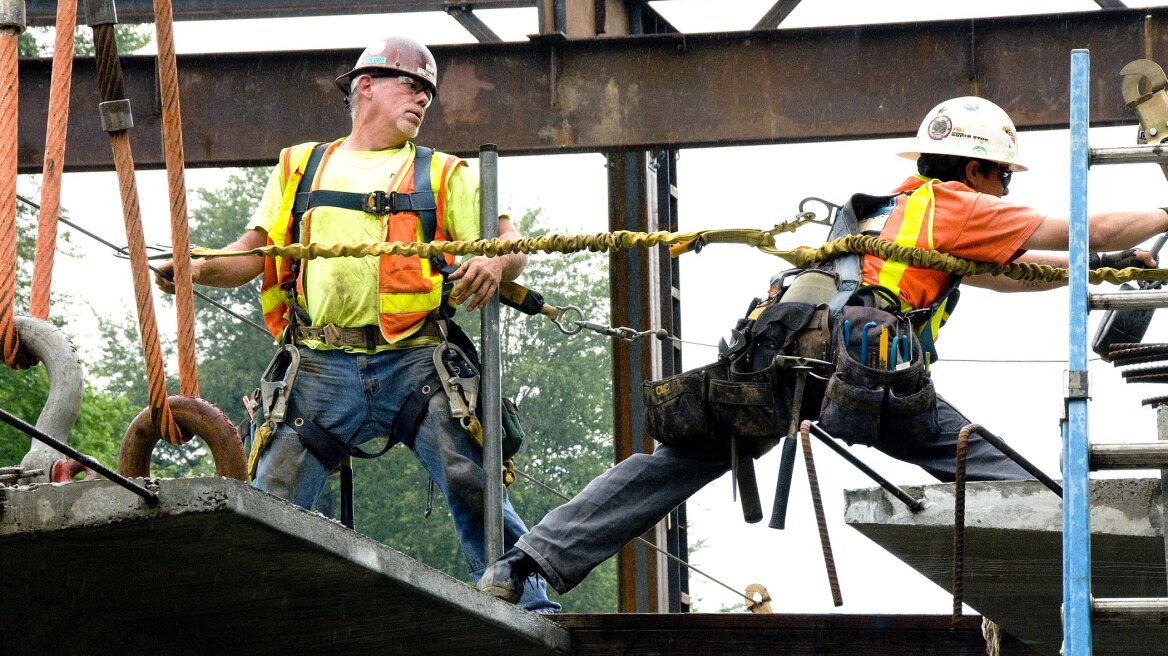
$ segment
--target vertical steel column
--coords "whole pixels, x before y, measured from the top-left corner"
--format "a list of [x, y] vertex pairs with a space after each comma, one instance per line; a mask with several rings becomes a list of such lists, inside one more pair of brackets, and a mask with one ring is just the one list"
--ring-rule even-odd
[[[652, 165], [656, 172], [657, 202], [657, 230], [678, 231], [677, 150], [664, 150], [657, 153]], [[659, 311], [663, 327], [673, 336], [681, 337], [679, 259], [662, 256], [658, 268], [662, 293]], [[688, 582], [688, 568], [675, 560], [667, 559], [664, 565], [667, 576], [669, 612], [688, 612], [690, 604]], [[666, 550], [676, 558], [688, 562], [688, 546], [686, 505], [683, 503], [670, 513], [666, 530]], [[662, 376], [669, 376], [683, 371], [681, 345], [673, 340], [656, 342], [661, 352]]]
[[[661, 362], [660, 351], [654, 342], [645, 339], [632, 343], [614, 338], [612, 354], [614, 419], [614, 458], [617, 463], [635, 453], [651, 453], [653, 445], [644, 428], [644, 414], [641, 395], [641, 382], [659, 377]], [[641, 329], [660, 327], [658, 292], [660, 287], [659, 250], [621, 249], [610, 254], [610, 297], [612, 325], [631, 326]], [[656, 189], [646, 151], [621, 151], [607, 154], [609, 198], [609, 224], [611, 230], [656, 231], [656, 217], [651, 208], [656, 199]], [[617, 555], [619, 612], [657, 612], [664, 605], [656, 553], [634, 541]], [[660, 526], [641, 537], [664, 549], [663, 530]]]
[[1086, 387], [1087, 365], [1087, 265], [1088, 255], [1087, 190], [1090, 64], [1089, 51], [1076, 48], [1071, 56], [1070, 123], [1071, 155], [1069, 257], [1070, 328], [1068, 386], [1063, 426], [1064, 521], [1063, 526], [1063, 634], [1065, 656], [1089, 656], [1091, 652], [1091, 605], [1088, 449], [1088, 415]]
[[[1160, 470], [1161, 480], [1161, 525], [1165, 545], [1166, 571], [1168, 571], [1168, 531], [1162, 528], [1168, 525], [1168, 490], [1168, 468]], [[1158, 440], [1163, 441], [1168, 440], [1168, 406], [1161, 404], [1156, 407]]]
[[[501, 350], [499, 330], [499, 302], [497, 292], [481, 309], [481, 346], [482, 352], [481, 397], [483, 436], [484, 505], [485, 542], [484, 555], [486, 562], [492, 562], [502, 555], [504, 546], [502, 507], [505, 491], [502, 477], [501, 378]], [[481, 236], [484, 240], [498, 237], [498, 150], [495, 144], [480, 145], [480, 214]]]

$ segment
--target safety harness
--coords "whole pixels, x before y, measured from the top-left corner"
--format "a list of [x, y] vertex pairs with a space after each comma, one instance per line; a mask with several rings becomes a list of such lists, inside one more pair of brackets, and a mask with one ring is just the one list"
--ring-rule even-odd
[[[834, 326], [840, 310], [847, 304], [859, 302], [868, 305], [887, 304], [887, 295], [875, 290], [865, 291], [866, 287], [876, 288], [863, 282], [863, 254], [849, 253], [824, 263], [820, 269], [835, 272], [839, 279], [839, 287], [828, 303], [830, 310], [830, 325]], [[937, 331], [946, 321], [959, 300], [961, 276], [950, 275], [946, 288], [925, 308], [913, 309], [901, 301], [896, 311], [910, 320], [925, 351], [934, 363], [937, 359], [935, 343]], [[876, 196], [854, 194], [844, 206], [837, 208], [827, 241], [858, 234], [879, 234], [883, 223], [873, 226], [866, 221], [862, 222], [858, 217], [868, 217], [880, 213], [881, 209], [896, 202], [902, 194]], [[893, 298], [897, 298], [896, 290], [888, 290]]]
[[[415, 145], [413, 191], [409, 193], [377, 191], [365, 193], [310, 189], [329, 145], [322, 142], [314, 146], [305, 164], [291, 211], [290, 235], [293, 243], [300, 242], [301, 221], [305, 213], [316, 207], [332, 207], [381, 215], [411, 211], [417, 214], [425, 242], [434, 241], [438, 229], [437, 201], [431, 183], [432, 149]], [[451, 318], [455, 310], [448, 300], [453, 284], [446, 281], [455, 268], [439, 254], [431, 258], [431, 267], [442, 274], [443, 285], [441, 303], [418, 334], [436, 337], [441, 341], [434, 351], [434, 363], [438, 381], [448, 397], [452, 414], [482, 448], [482, 429], [475, 415], [478, 398], [479, 360], [472, 341]], [[283, 338], [284, 345], [265, 373], [261, 386], [264, 410], [276, 409], [281, 420], [299, 361], [288, 354], [297, 352], [292, 344], [307, 339], [317, 339], [331, 345], [363, 346], [371, 350], [386, 342], [379, 326], [344, 328], [311, 325], [311, 319], [296, 298], [297, 279], [303, 288], [307, 270], [302, 271], [302, 260], [294, 259], [290, 264], [290, 280], [283, 283], [289, 309], [289, 323]], [[411, 392], [396, 416], [389, 438], [379, 451], [369, 452], [343, 442], [305, 416], [290, 417], [289, 421], [304, 447], [331, 470], [350, 456], [369, 460], [382, 455], [397, 442], [409, 444], [426, 413], [430, 398], [441, 388], [435, 384], [428, 384]], [[505, 448], [505, 483], [510, 484], [515, 478], [512, 457], [522, 439], [522, 430], [517, 415], [506, 418], [505, 427], [517, 433], [511, 442], [517, 447], [509, 454]], [[259, 430], [249, 458], [249, 473], [253, 478], [259, 456], [279, 421], [268, 415], [262, 442]]]

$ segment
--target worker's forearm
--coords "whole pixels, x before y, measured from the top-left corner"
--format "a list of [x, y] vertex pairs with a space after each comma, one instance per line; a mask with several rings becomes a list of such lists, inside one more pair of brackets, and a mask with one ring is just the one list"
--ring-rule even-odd
[[527, 254], [518, 253], [514, 253], [497, 257], [502, 263], [501, 277], [502, 281], [514, 281], [522, 273], [526, 266], [528, 258]]
[[[197, 261], [192, 271], [193, 282], [202, 285], [225, 288], [235, 288], [247, 283], [263, 272], [263, 258], [259, 256], [231, 256]], [[238, 240], [224, 247], [224, 250], [239, 251], [247, 251], [265, 245], [266, 234], [258, 230], [250, 230]]]
[[1089, 217], [1089, 246], [1092, 251], [1110, 251], [1121, 250], [1133, 247], [1155, 235], [1168, 231], [1168, 213], [1163, 208], [1145, 211], [1101, 212], [1093, 214]]
[[[263, 269], [263, 258], [258, 256], [238, 256], [236, 257], [222, 257], [203, 261], [193, 269], [192, 281], [201, 285], [224, 288], [235, 288], [247, 283], [256, 277]], [[227, 249], [231, 250], [245, 250], [243, 249]]]

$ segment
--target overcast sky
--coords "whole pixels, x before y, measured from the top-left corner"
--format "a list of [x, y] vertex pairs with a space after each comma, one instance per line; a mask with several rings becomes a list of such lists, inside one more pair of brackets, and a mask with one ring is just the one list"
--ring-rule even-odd
[[[728, 476], [697, 495], [689, 506], [690, 543], [705, 542], [693, 560], [704, 569], [740, 589], [755, 581], [769, 587], [776, 612], [844, 612], [848, 613], [949, 612], [949, 595], [843, 524], [843, 488], [871, 486], [869, 480], [821, 448], [816, 459], [846, 604], [839, 610], [832, 608], [802, 466], [797, 466], [786, 532], [745, 525], [732, 501]], [[933, 368], [938, 391], [974, 420], [1005, 438], [1047, 472], [1058, 477], [1060, 411], [1065, 363], [979, 363], [962, 359], [1062, 360], [1068, 351], [1066, 291], [1007, 295], [965, 288], [960, 305], [938, 344], [944, 361]], [[793, 217], [801, 198], [815, 195], [841, 203], [853, 192], [884, 193], [912, 172], [912, 164], [895, 156], [902, 142], [884, 141], [682, 150], [678, 168], [680, 230], [727, 227], [766, 228]], [[432, 45], [472, 40], [450, 16], [435, 14], [178, 24], [175, 32], [179, 52], [271, 50], [289, 47], [358, 47], [385, 33], [404, 32]], [[780, 260], [740, 246], [715, 246], [681, 258], [682, 314], [686, 369], [714, 360], [716, 341], [727, 333], [753, 297], [765, 294], [769, 276], [787, 266]], [[604, 157], [595, 154], [500, 158], [500, 209], [515, 213], [542, 207], [551, 227], [562, 233], [597, 232], [607, 229]], [[892, 1], [864, 3], [803, 1], [783, 27], [921, 20], [1098, 9], [1092, 1], [985, 1], [951, 9], [952, 3]], [[1068, 213], [1068, 136], [1062, 131], [1021, 133], [1019, 156], [1032, 170], [1015, 176], [1009, 199], [1055, 215]], [[1139, 399], [1165, 393], [1156, 386], [1127, 390], [1112, 367], [1093, 361], [1092, 440], [1155, 440], [1154, 412], [1139, 405]], [[79, 236], [73, 239], [91, 253], [81, 264], [61, 259], [55, 283], [82, 291], [100, 313], [133, 312], [128, 267]], [[1090, 205], [1093, 209], [1144, 208], [1168, 204], [1164, 176], [1155, 165], [1101, 167], [1090, 175]], [[74, 219], [114, 242], [125, 241], [114, 174], [67, 174], [62, 199]], [[675, 26], [686, 32], [749, 29], [773, 0], [671, 0], [654, 4]], [[148, 242], [170, 241], [164, 173], [142, 172], [139, 181]], [[504, 39], [519, 40], [537, 31], [533, 9], [477, 11]], [[854, 450], [881, 473], [902, 484], [934, 482], [918, 468], [893, 461], [868, 448]], [[697, 610], [712, 611], [739, 600], [695, 574], [690, 579]], [[769, 510], [778, 458], [774, 453], [757, 463], [764, 507]], [[1132, 144], [1135, 127], [1093, 130], [1092, 146]], [[784, 245], [818, 245], [826, 229], [811, 225], [784, 239]], [[733, 170], [739, 193], [703, 194], [702, 182], [727, 176]], [[217, 185], [225, 174], [217, 170], [189, 170], [188, 187]], [[1145, 341], [1168, 341], [1159, 317]], [[71, 336], [88, 350], [83, 321]], [[922, 92], [921, 115], [940, 100]], [[169, 308], [159, 308], [162, 323], [173, 326]], [[555, 290], [542, 290], [553, 304]], [[1113, 93], [1120, 94], [1117, 74]]]

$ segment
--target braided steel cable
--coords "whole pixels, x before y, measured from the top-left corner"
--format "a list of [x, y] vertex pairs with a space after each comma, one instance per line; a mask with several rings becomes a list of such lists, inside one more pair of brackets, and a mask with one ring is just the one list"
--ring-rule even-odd
[[15, 298], [17, 261], [16, 246], [16, 213], [18, 70], [17, 64], [19, 29], [16, 25], [0, 26], [0, 117], [4, 117], [0, 122], [0, 352], [7, 366], [18, 370], [32, 365], [27, 355], [22, 355], [21, 343], [15, 322]]
[[192, 275], [189, 250], [189, 238], [184, 167], [184, 155], [177, 69], [173, 32], [173, 12], [170, 0], [154, 0], [155, 23], [158, 52], [158, 76], [162, 102], [163, 136], [170, 206], [175, 292], [178, 332], [179, 377], [181, 393], [188, 396], [199, 396], [195, 345], [195, 325]]
[[[139, 326], [147, 375], [148, 393], [152, 422], [161, 437], [173, 445], [186, 442], [172, 412], [168, 399], [159, 332], [154, 311], [152, 288], [148, 273], [148, 263], [130, 141], [126, 129], [114, 129], [109, 133], [123, 210]], [[124, 99], [122, 76], [114, 34], [114, 26], [110, 24], [93, 25], [98, 77], [103, 103]]]
[[56, 247], [62, 178], [70, 104], [75, 29], [77, 20], [77, 0], [59, 0], [56, 17], [56, 34], [53, 55], [42, 179], [42, 192], [29, 309], [30, 316], [43, 320], [48, 319], [52, 276]]

